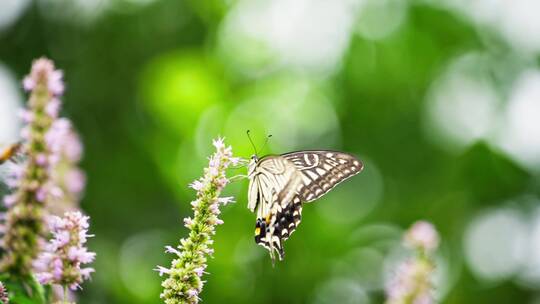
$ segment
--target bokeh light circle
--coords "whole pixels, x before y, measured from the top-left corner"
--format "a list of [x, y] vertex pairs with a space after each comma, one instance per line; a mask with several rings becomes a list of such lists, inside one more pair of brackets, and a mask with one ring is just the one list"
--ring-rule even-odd
[[320, 287], [316, 289], [317, 293], [313, 304], [329, 304], [333, 303], [350, 304], [366, 304], [371, 302], [369, 297], [365, 289], [363, 289], [361, 285], [352, 279], [342, 278], [337, 277], [335, 278], [331, 278]]
[[378, 40], [383, 39], [394, 33], [406, 20], [408, 7], [407, 1], [403, 0], [362, 0], [357, 18], [356, 30], [361, 36], [371, 40]]
[[[159, 282], [161, 280], [155, 271], [156, 265], [165, 258], [163, 243], [164, 245], [163, 231], [154, 230], [152, 231], [146, 231], [132, 236], [125, 241], [122, 245], [119, 254], [119, 266], [120, 276], [124, 286], [131, 294], [141, 300], [150, 301], [160, 292], [161, 288]], [[163, 248], [163, 250], [156, 250], [156, 248]], [[171, 254], [169, 257], [174, 258]], [[167, 264], [162, 266], [168, 267]]]
[[234, 61], [234, 65], [247, 74], [255, 75], [268, 70], [282, 69], [304, 70], [325, 73], [335, 69], [347, 48], [356, 12], [357, 1], [347, 0], [322, 1], [312, 0], [300, 0], [294, 1], [282, 0], [268, 1], [237, 1], [225, 18], [220, 30], [220, 46], [228, 61]]
[[487, 211], [473, 219], [466, 231], [464, 239], [464, 251], [467, 263], [472, 271], [478, 278], [490, 281], [494, 281], [506, 279], [516, 274], [522, 265], [526, 247], [527, 233], [527, 226], [522, 216], [517, 210], [509, 209], [495, 209]]
[[24, 12], [30, 3], [30, 0], [2, 0], [0, 3], [0, 31], [12, 25]]
[[337, 115], [332, 104], [323, 91], [313, 83], [307, 80], [295, 78], [296, 79], [280, 79], [261, 84], [251, 92], [247, 94], [246, 98], [235, 108], [229, 116], [225, 128], [225, 132], [233, 146], [249, 146], [246, 136], [245, 131], [249, 129], [259, 145], [267, 134], [274, 135], [269, 142], [270, 150], [283, 153], [300, 149], [334, 147], [340, 143], [340, 131]]
[[16, 82], [13, 74], [4, 66], [0, 64], [0, 147], [4, 145], [12, 143], [18, 140], [19, 136], [18, 132], [20, 128], [20, 122], [17, 113], [22, 107], [21, 85]]
[[428, 94], [426, 129], [432, 140], [443, 147], [452, 150], [463, 148], [480, 139], [488, 139], [493, 137], [495, 128], [498, 124], [500, 101], [494, 86], [482, 70], [486, 63], [485, 57], [477, 53], [470, 53], [459, 57], [449, 65], [446, 71], [432, 85]]
[[509, 98], [504, 118], [504, 128], [501, 129], [501, 133], [497, 141], [501, 148], [518, 161], [524, 165], [536, 168], [540, 168], [540, 123], [539, 119], [540, 115], [540, 70], [536, 69], [524, 71], [516, 81]]

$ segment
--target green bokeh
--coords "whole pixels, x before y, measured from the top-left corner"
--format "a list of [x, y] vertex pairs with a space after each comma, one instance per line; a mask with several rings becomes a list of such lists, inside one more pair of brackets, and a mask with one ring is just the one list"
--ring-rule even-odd
[[[80, 293], [80, 303], [159, 303], [160, 277], [151, 269], [156, 265], [168, 266], [173, 256], [164, 253], [164, 246], [176, 244], [187, 233], [181, 219], [189, 214], [194, 193], [187, 185], [201, 174], [214, 137], [226, 136], [235, 153], [246, 158], [254, 152], [244, 132], [249, 128], [259, 149], [267, 133], [275, 135], [263, 154], [310, 148], [336, 149], [351, 152], [366, 160], [366, 175], [337, 188], [323, 199], [305, 207], [302, 224], [286, 244], [286, 259], [273, 268], [265, 250], [253, 242], [254, 215], [246, 208], [247, 180], [232, 184], [225, 191], [238, 201], [222, 209], [225, 224], [217, 229], [214, 258], [210, 260], [202, 299], [207, 303], [347, 303], [383, 302], [382, 286], [384, 262], [398, 251], [401, 230], [416, 220], [426, 219], [435, 223], [443, 239], [439, 258], [446, 264], [447, 285], [442, 303], [532, 303], [540, 290], [540, 285], [526, 286], [511, 278], [491, 283], [478, 278], [467, 264], [462, 241], [469, 223], [486, 208], [514, 207], [527, 215], [533, 208], [522, 197], [538, 198], [540, 187], [538, 176], [488, 142], [480, 140], [456, 150], [454, 139], [435, 133], [425, 116], [431, 87], [454, 58], [469, 51], [487, 54], [485, 66], [472, 66], [470, 73], [480, 73], [495, 84], [501, 99], [506, 98], [513, 79], [524, 68], [538, 68], [540, 59], [527, 60], [488, 29], [478, 28], [464, 16], [425, 1], [409, 1], [401, 7], [408, 10], [402, 24], [386, 37], [373, 41], [354, 31], [378, 23], [380, 8], [372, 8], [375, 13], [363, 23], [353, 22], [350, 40], [337, 65], [329, 73], [289, 66], [266, 44], [254, 38], [236, 35], [223, 25], [237, 1], [187, 1], [165, 0], [143, 1], [113, 1], [96, 19], [80, 21], [66, 13], [57, 18], [35, 0], [13, 26], [0, 30], [0, 60], [22, 80], [34, 58], [44, 55], [52, 58], [65, 73], [66, 87], [64, 114], [73, 120], [85, 144], [85, 157], [82, 165], [88, 175], [88, 186], [81, 206], [91, 217], [91, 232], [97, 236], [88, 243], [97, 254], [96, 273]], [[245, 173], [242, 168], [230, 174]]]

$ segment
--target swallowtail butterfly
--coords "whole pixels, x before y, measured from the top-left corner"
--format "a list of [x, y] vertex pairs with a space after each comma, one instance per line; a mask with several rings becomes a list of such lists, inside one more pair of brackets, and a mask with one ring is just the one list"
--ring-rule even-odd
[[314, 201], [328, 192], [338, 184], [350, 177], [359, 173], [363, 169], [363, 165], [355, 156], [341, 152], [320, 150], [292, 152], [280, 155], [269, 155], [259, 159], [256, 154], [252, 156], [248, 166], [249, 187], [248, 192], [248, 208], [252, 211], [257, 213], [257, 218], [255, 232], [255, 242], [268, 250], [273, 261], [276, 251], [281, 261], [284, 256], [283, 244], [300, 224], [303, 204]]

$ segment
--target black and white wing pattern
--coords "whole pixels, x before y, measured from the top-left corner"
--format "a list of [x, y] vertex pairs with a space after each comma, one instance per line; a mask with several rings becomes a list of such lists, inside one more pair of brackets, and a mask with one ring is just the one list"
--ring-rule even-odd
[[363, 164], [353, 155], [342, 152], [319, 150], [313, 151], [302, 151], [287, 153], [280, 156], [292, 162], [296, 168], [302, 175], [302, 188], [299, 192], [302, 202], [310, 202], [319, 198], [328, 192], [344, 180], [361, 172], [363, 168]]
[[283, 243], [293, 233], [300, 223], [303, 203], [312, 201], [322, 196], [344, 180], [360, 172], [363, 168], [362, 163], [355, 157], [347, 153], [319, 150], [321, 151], [306, 151], [292, 152], [277, 156], [267, 156], [261, 159], [253, 158], [248, 168], [248, 176], [250, 180], [248, 195], [248, 209], [258, 212], [255, 231], [255, 241], [269, 250], [272, 260], [274, 260], [274, 252], [278, 253], [279, 260], [283, 259], [284, 254]]
[[301, 188], [302, 178], [300, 172], [296, 169], [292, 163], [286, 159], [279, 156], [268, 156], [258, 161], [250, 171], [250, 182], [248, 196], [249, 203], [248, 208], [257, 212], [257, 219], [255, 231], [255, 239], [256, 243], [263, 246], [269, 250], [273, 260], [274, 255], [274, 251], [277, 251], [280, 261], [284, 256], [283, 243], [296, 228], [296, 226], [300, 223], [302, 206], [300, 197], [297, 192]]

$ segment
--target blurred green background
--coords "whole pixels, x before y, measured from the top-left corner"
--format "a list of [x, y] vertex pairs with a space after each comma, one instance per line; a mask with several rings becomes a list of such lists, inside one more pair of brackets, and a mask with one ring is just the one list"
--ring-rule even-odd
[[91, 217], [91, 249], [97, 252], [96, 273], [80, 293], [80, 303], [159, 303], [160, 281], [154, 265], [169, 266], [172, 256], [164, 253], [164, 245], [174, 245], [188, 232], [182, 225], [182, 218], [189, 215], [194, 192], [186, 186], [200, 175], [212, 150], [211, 139], [223, 134], [236, 155], [247, 157], [253, 153], [245, 132], [248, 128], [260, 146], [267, 134], [274, 134], [264, 154], [312, 148], [343, 150], [358, 155], [365, 163], [365, 171], [304, 209], [304, 221], [286, 245], [286, 259], [273, 269], [266, 250], [253, 242], [254, 216], [246, 207], [247, 180], [229, 185], [227, 194], [236, 196], [238, 202], [223, 209], [224, 225], [219, 227], [215, 238], [215, 257], [210, 261], [202, 298], [205, 303], [382, 303], [384, 283], [393, 266], [405, 253], [400, 246], [400, 235], [415, 219], [431, 220], [441, 232], [442, 244], [438, 254], [437, 295], [441, 303], [540, 303], [540, 3], [536, 0], [501, 1], [417, 0], [277, 0], [273, 1], [253, 0], [1, 0], [0, 5], [0, 145], [16, 140], [20, 125], [15, 112], [25, 99], [20, 83], [34, 58], [44, 55], [54, 60], [65, 73], [64, 114], [72, 119], [86, 146], [83, 165], [89, 179], [82, 207]]

